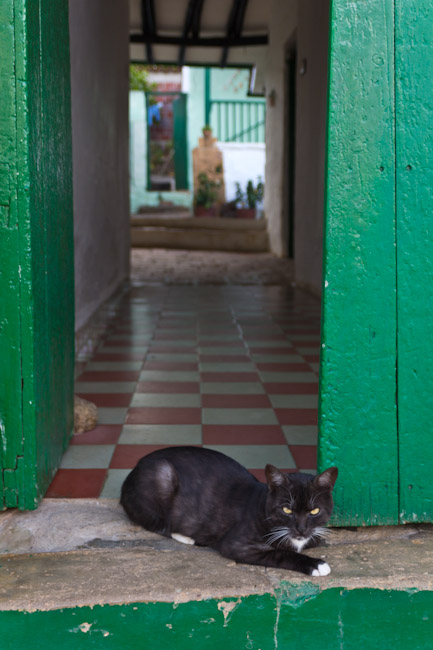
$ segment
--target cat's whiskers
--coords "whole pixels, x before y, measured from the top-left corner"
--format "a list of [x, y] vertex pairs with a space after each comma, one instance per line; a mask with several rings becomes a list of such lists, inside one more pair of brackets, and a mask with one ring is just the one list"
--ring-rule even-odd
[[275, 545], [278, 541], [277, 548], [284, 544], [286, 542], [290, 542], [290, 530], [286, 527], [275, 527], [268, 533], [264, 537], [270, 538], [265, 541], [266, 546], [270, 547]]
[[314, 539], [323, 540], [321, 539], [326, 539], [330, 535], [332, 534], [332, 530], [328, 528], [322, 527], [317, 527], [313, 532], [311, 536]]

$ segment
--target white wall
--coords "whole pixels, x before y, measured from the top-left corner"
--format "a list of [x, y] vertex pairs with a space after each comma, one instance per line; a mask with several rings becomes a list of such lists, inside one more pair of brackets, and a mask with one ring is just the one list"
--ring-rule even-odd
[[128, 166], [128, 68], [129, 61], [128, 5], [122, 0], [70, 0], [71, 79], [72, 103], [75, 267], [76, 329], [84, 325], [92, 314], [119, 286], [129, 274], [129, 189]]
[[274, 93], [275, 100], [274, 107], [267, 101], [266, 122], [266, 157], [265, 180], [265, 213], [267, 217], [271, 250], [279, 256], [287, 255], [287, 228], [284, 222], [283, 196], [285, 157], [285, 142], [284, 133], [286, 112], [285, 99], [285, 46], [297, 26], [297, 0], [273, 0], [270, 20], [268, 54], [265, 76], [266, 96], [269, 97], [270, 93]]
[[245, 191], [248, 180], [252, 180], [256, 186], [259, 175], [264, 182], [265, 162], [265, 143], [234, 143], [218, 142], [218, 148], [223, 152], [223, 160], [224, 178], [226, 194], [226, 201], [231, 201], [235, 199], [236, 188], [235, 183], [239, 182], [243, 190]]
[[[297, 283], [308, 287], [317, 293], [321, 292], [322, 270], [325, 147], [327, 104], [327, 74], [329, 6], [328, 0], [289, 0], [284, 3], [274, 0], [270, 24], [270, 37], [266, 75], [266, 95], [275, 92], [275, 105], [271, 107], [268, 100], [266, 127], [266, 172], [265, 211], [268, 219], [271, 250], [279, 256], [287, 255], [288, 236], [284, 202], [287, 170], [287, 143], [285, 137], [287, 113], [285, 50], [291, 38], [296, 37], [298, 59], [296, 119], [295, 206], [295, 270]], [[307, 62], [305, 75], [299, 75], [300, 63], [304, 58]]]

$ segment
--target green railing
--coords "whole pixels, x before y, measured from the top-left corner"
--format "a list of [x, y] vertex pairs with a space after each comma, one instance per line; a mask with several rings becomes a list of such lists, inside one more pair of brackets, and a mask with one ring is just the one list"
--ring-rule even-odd
[[225, 142], [248, 142], [261, 143], [265, 141], [265, 122], [266, 104], [265, 100], [210, 100], [210, 125], [212, 126], [213, 132], [218, 141]]

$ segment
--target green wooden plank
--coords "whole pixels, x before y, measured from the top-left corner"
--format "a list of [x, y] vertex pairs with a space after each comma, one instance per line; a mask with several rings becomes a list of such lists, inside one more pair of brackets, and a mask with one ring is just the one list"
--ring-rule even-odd
[[433, 4], [427, 0], [396, 0], [396, 63], [397, 219], [398, 348], [398, 407], [401, 491], [400, 511], [401, 521], [433, 521], [433, 491], [431, 485], [433, 462], [432, 423], [433, 399], [433, 218], [433, 63], [432, 54], [433, 32]]
[[396, 317], [395, 204], [394, 81], [393, 0], [371, 0], [355, 3], [350, 0], [333, 0], [331, 12], [328, 147], [326, 181], [326, 203], [320, 415], [319, 464], [321, 469], [336, 464], [340, 472], [335, 491], [336, 506], [333, 522], [337, 524], [367, 525], [396, 523], [398, 515], [398, 472], [396, 416]]
[[0, 88], [6, 90], [0, 103], [0, 290], [4, 308], [0, 317], [0, 353], [2, 360], [0, 379], [0, 507], [35, 508], [51, 481], [72, 430], [73, 398], [73, 258], [69, 68], [68, 14], [67, 3], [56, 1], [9, 0], [1, 6], [0, 18], [9, 20], [8, 29], [2, 24], [2, 35], [7, 34], [1, 45]]
[[187, 125], [186, 94], [182, 94], [173, 101], [173, 130], [174, 152], [174, 164], [176, 184], [176, 190], [188, 190], [188, 173], [187, 154], [188, 150], [187, 133]]

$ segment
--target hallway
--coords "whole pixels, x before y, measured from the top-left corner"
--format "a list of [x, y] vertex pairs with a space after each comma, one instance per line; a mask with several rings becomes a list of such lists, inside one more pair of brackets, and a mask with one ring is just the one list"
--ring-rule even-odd
[[123, 298], [120, 308], [104, 339], [77, 379], [75, 392], [99, 407], [99, 424], [94, 430], [74, 436], [46, 497], [79, 498], [89, 497], [118, 498], [121, 484], [129, 471], [143, 455], [164, 446], [192, 444], [219, 450], [238, 460], [263, 481], [265, 463], [271, 463], [286, 471], [316, 471], [318, 373], [320, 338], [320, 302], [313, 296], [290, 286], [262, 285], [160, 285], [139, 283], [133, 271], [135, 282]]

